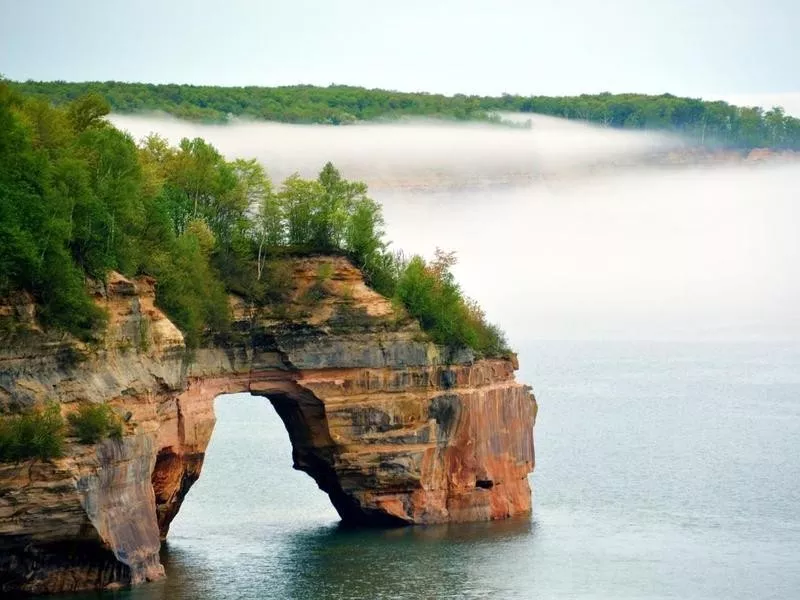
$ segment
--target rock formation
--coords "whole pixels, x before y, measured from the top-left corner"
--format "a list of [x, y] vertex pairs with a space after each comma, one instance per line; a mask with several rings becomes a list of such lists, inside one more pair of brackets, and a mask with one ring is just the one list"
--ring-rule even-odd
[[412, 319], [364, 285], [360, 272], [343, 258], [319, 257], [286, 261], [293, 273], [290, 300], [279, 318], [252, 314], [241, 301], [231, 300], [236, 322], [232, 330], [187, 353], [181, 333], [154, 304], [154, 281], [144, 278], [133, 282], [114, 273], [96, 298], [109, 309], [109, 327], [102, 344], [90, 346], [36, 328], [29, 300], [22, 298], [0, 311], [28, 324], [7, 335], [0, 353], [0, 412], [6, 413], [56, 399], [65, 415], [79, 402], [105, 402], [126, 419], [123, 438], [86, 446], [69, 437], [63, 458], [0, 464], [0, 590], [37, 593], [118, 587], [163, 577], [159, 548], [190, 486], [198, 479], [214, 424], [213, 399], [221, 393], [248, 392], [268, 397], [284, 422], [293, 447], [294, 467], [308, 473], [327, 494], [344, 521], [364, 525], [400, 525], [499, 519], [529, 513], [532, 503], [527, 476], [534, 466], [532, 431], [537, 406], [529, 388], [514, 381], [514, 359], [476, 360], [469, 351], [451, 352], [430, 342]]

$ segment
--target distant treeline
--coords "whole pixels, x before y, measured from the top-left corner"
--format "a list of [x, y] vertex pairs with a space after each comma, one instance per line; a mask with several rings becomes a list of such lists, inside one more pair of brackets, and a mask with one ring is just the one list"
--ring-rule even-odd
[[89, 92], [98, 92], [109, 102], [113, 111], [123, 113], [162, 111], [183, 119], [205, 122], [225, 122], [232, 116], [292, 123], [346, 124], [361, 121], [420, 116], [467, 121], [501, 122], [497, 114], [502, 111], [543, 114], [590, 122], [617, 128], [667, 131], [679, 133], [697, 144], [746, 150], [758, 147], [800, 150], [800, 119], [787, 116], [781, 108], [737, 107], [721, 101], [712, 102], [670, 95], [616, 94], [609, 93], [563, 97], [503, 95], [499, 97], [410, 93], [336, 85], [321, 87], [303, 85], [279, 87], [229, 87], [109, 82], [27, 82], [12, 83], [15, 88], [27, 94], [46, 99], [56, 105], [66, 104]]
[[[26, 292], [38, 303], [38, 317], [44, 324], [90, 341], [104, 328], [106, 317], [87, 291], [86, 278], [103, 281], [111, 269], [130, 276], [146, 274], [157, 278], [156, 301], [185, 333], [188, 346], [197, 346], [206, 334], [228, 332], [232, 319], [227, 293], [236, 293], [273, 316], [286, 318], [290, 282], [283, 255], [344, 254], [362, 269], [371, 286], [406, 309], [436, 341], [449, 346], [470, 346], [478, 355], [497, 356], [509, 352], [501, 331], [487, 322], [481, 308], [464, 296], [452, 275], [453, 255], [439, 252], [433, 262], [392, 252], [384, 239], [381, 207], [368, 196], [366, 184], [345, 180], [330, 162], [314, 180], [293, 175], [275, 187], [257, 160], [226, 160], [214, 147], [199, 138], [182, 140], [176, 148], [155, 134], [138, 142], [106, 121], [110, 106], [100, 94], [88, 94], [56, 108], [43, 99], [24, 95], [0, 81], [0, 299]], [[321, 299], [311, 294], [309, 302]]]
[[517, 110], [592, 122], [616, 128], [658, 130], [675, 132], [701, 145], [740, 149], [765, 148], [799, 150], [800, 146], [800, 120], [786, 115], [781, 107], [775, 107], [766, 112], [760, 107], [738, 107], [722, 101], [706, 101], [667, 94], [656, 96], [637, 94], [607, 94], [568, 97], [554, 97], [538, 96], [527, 98], [512, 97], [511, 105]]

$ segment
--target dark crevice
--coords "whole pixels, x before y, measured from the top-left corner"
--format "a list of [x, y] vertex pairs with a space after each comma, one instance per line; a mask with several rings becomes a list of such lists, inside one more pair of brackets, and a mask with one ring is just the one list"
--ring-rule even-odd
[[6, 540], [5, 549], [0, 544], [0, 597], [15, 597], [14, 594], [26, 594], [47, 593], [51, 591], [53, 578], [63, 581], [63, 585], [59, 587], [59, 591], [67, 592], [93, 588], [101, 589], [110, 584], [130, 585], [131, 581], [131, 568], [116, 558], [112, 552], [99, 546], [95, 540], [81, 540], [44, 544], [11, 544], [16, 540], [10, 537]]
[[282, 392], [268, 394], [268, 398], [286, 427], [292, 446], [293, 467], [306, 473], [314, 479], [320, 489], [327, 493], [344, 526], [373, 527], [395, 527], [409, 525], [407, 521], [379, 510], [363, 507], [355, 496], [343, 488], [341, 480], [334, 467], [336, 463], [336, 452], [334, 442], [329, 436], [327, 420], [323, 403], [309, 391], [298, 387], [297, 394]]

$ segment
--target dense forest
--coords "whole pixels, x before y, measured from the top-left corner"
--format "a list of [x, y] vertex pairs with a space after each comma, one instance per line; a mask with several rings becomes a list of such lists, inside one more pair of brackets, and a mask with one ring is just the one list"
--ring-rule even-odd
[[451, 274], [452, 255], [440, 252], [432, 262], [390, 251], [383, 237], [381, 207], [367, 196], [366, 184], [344, 180], [332, 164], [325, 165], [315, 180], [292, 176], [276, 187], [256, 160], [228, 160], [202, 139], [183, 139], [176, 148], [155, 134], [138, 143], [106, 121], [109, 105], [101, 94], [90, 93], [55, 108], [46, 100], [24, 95], [6, 83], [0, 82], [0, 298], [24, 291], [36, 298], [43, 323], [91, 341], [103, 328], [105, 315], [89, 296], [86, 279], [103, 280], [112, 269], [130, 276], [149, 274], [157, 279], [157, 302], [184, 332], [189, 346], [197, 345], [208, 332], [225, 332], [231, 322], [227, 292], [236, 292], [264, 310], [278, 310], [288, 288], [279, 258], [288, 254], [343, 253], [363, 270], [371, 286], [402, 304], [440, 344], [470, 346], [480, 355], [498, 355], [508, 352], [501, 331], [487, 323], [479, 307], [464, 296]]
[[756, 107], [737, 107], [721, 101], [712, 102], [669, 95], [603, 94], [562, 97], [504, 95], [499, 97], [410, 93], [336, 85], [321, 87], [303, 85], [279, 87], [229, 87], [109, 82], [27, 82], [12, 83], [17, 90], [57, 105], [65, 105], [90, 92], [99, 93], [108, 101], [113, 111], [123, 113], [162, 111], [183, 119], [208, 122], [224, 122], [233, 117], [240, 117], [294, 123], [348, 124], [358, 121], [420, 116], [459, 120], [501, 122], [500, 112], [535, 113], [585, 121], [615, 128], [676, 131], [696, 144], [745, 150], [760, 147], [800, 150], [800, 119], [787, 116], [779, 106], [766, 111]]

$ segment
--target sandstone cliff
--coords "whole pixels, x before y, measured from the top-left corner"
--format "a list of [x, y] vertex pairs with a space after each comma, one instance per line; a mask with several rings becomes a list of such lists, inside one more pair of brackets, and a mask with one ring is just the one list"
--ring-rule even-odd
[[165, 575], [157, 552], [190, 486], [198, 478], [214, 424], [213, 399], [221, 393], [250, 392], [268, 397], [284, 422], [293, 447], [294, 466], [312, 476], [345, 521], [367, 525], [398, 525], [499, 519], [530, 512], [531, 498], [527, 476], [534, 466], [532, 431], [537, 406], [529, 389], [515, 381], [513, 360], [475, 360], [469, 351], [450, 352], [429, 342], [416, 323], [364, 285], [360, 272], [342, 258], [292, 259], [291, 302], [279, 319], [253, 315], [242, 302], [231, 300], [237, 319], [232, 331], [187, 354], [181, 333], [155, 306], [152, 280], [131, 281], [114, 274], [96, 297], [109, 308], [110, 324], [102, 344], [91, 347], [38, 330], [25, 298], [2, 310], [30, 323], [15, 333], [7, 333], [0, 354], [0, 411], [7, 412], [56, 399], [66, 415], [77, 402], [106, 402], [127, 419], [123, 438], [84, 446], [70, 439], [62, 459], [0, 464], [0, 591], [49, 592], [106, 588], [152, 580]]

